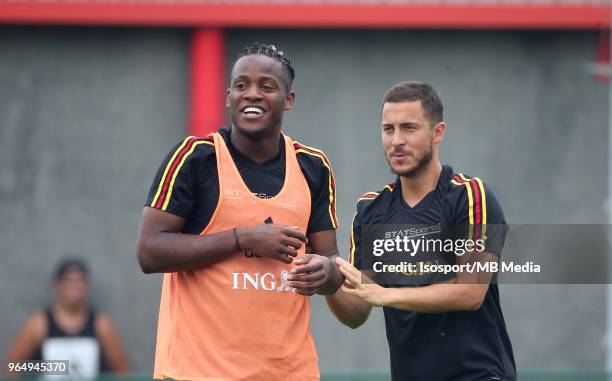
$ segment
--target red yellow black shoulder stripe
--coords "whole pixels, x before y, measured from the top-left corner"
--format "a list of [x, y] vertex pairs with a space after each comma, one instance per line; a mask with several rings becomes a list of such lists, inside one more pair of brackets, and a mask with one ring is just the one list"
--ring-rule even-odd
[[390, 183], [386, 185], [385, 186], [381, 192], [368, 192], [364, 194], [359, 197], [358, 202], [362, 200], [371, 200], [376, 198], [381, 194], [388, 191], [389, 192], [393, 192], [395, 185], [395, 183]]
[[167, 164], [159, 183], [154, 197], [151, 203], [151, 206], [162, 210], [166, 210], [172, 195], [174, 183], [177, 176], [186, 160], [194, 151], [196, 147], [203, 144], [214, 145], [212, 134], [205, 137], [200, 137], [190, 136], [184, 139], [183, 141], [174, 152]]
[[355, 236], [354, 232], [355, 228], [355, 220], [357, 216], [356, 212], [353, 217], [353, 220], [351, 225], [349, 255], [348, 261], [351, 265], [355, 265], [355, 253], [356, 247], [355, 240]]
[[[471, 232], [474, 225], [487, 225], [487, 208], [485, 187], [481, 179], [477, 177], [469, 178], [460, 173], [456, 175], [451, 179], [451, 183], [458, 186], [465, 186], [466, 188], [468, 199], [468, 219]], [[481, 228], [477, 228], [473, 237], [477, 239], [484, 235], [484, 231], [481, 232]]]
[[378, 192], [368, 192], [359, 197], [358, 201], [365, 200], [370, 200], [374, 199], [378, 197], [380, 193]]

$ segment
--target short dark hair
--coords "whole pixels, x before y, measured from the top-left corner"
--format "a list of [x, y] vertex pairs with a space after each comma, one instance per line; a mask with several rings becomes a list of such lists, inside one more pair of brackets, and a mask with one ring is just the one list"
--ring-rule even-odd
[[265, 44], [256, 42], [249, 46], [244, 48], [241, 53], [239, 53], [234, 62], [234, 65], [240, 58], [251, 55], [263, 55], [273, 59], [281, 63], [283, 67], [286, 71], [288, 75], [289, 81], [288, 86], [290, 90], [293, 81], [295, 77], [295, 71], [291, 64], [291, 61], [285, 56], [284, 52], [277, 49], [275, 45], [269, 44]]
[[443, 105], [440, 97], [434, 87], [426, 83], [413, 81], [399, 83], [390, 88], [384, 95], [383, 100], [383, 107], [385, 103], [394, 103], [420, 101], [426, 117], [432, 125], [434, 125], [443, 121]]
[[80, 259], [76, 258], [65, 258], [60, 261], [55, 270], [54, 279], [58, 281], [62, 280], [68, 271], [73, 270], [77, 270], [81, 272], [88, 278], [89, 272], [88, 267], [84, 261]]

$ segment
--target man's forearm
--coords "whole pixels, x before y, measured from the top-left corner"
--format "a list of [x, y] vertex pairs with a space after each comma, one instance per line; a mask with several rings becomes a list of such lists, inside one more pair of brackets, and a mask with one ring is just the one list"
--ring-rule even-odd
[[452, 311], [473, 311], [479, 309], [488, 288], [488, 284], [435, 284], [422, 287], [412, 288], [387, 288], [385, 291], [385, 300], [383, 304], [388, 307], [404, 310], [425, 313], [436, 313]]
[[160, 273], [192, 270], [196, 270], [220, 261], [236, 252], [236, 241], [232, 230], [202, 236], [168, 232], [160, 232], [150, 235], [145, 239], [139, 239], [138, 246], [138, 259], [144, 273]]
[[334, 295], [326, 295], [326, 301], [330, 309], [336, 318], [342, 323], [354, 329], [355, 329], [362, 325], [368, 318], [371, 311], [371, 306], [356, 297], [346, 294], [342, 290], [338, 290]]

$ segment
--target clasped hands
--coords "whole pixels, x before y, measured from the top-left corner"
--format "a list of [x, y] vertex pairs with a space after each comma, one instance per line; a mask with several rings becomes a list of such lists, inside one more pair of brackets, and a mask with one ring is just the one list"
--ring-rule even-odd
[[336, 256], [330, 257], [309, 253], [298, 256], [298, 250], [308, 242], [306, 235], [299, 231], [297, 227], [277, 224], [262, 224], [238, 229], [239, 240], [242, 247], [260, 255], [295, 265], [288, 277], [288, 285], [294, 292], [304, 295], [313, 295], [321, 292], [328, 286], [333, 276], [339, 270], [345, 278], [344, 283], [341, 288], [345, 293], [353, 295], [374, 306], [382, 306], [385, 302], [385, 289], [372, 281], [364, 274], [346, 261]]
[[258, 256], [270, 258], [288, 264], [295, 265], [288, 277], [288, 285], [294, 292], [304, 295], [312, 295], [319, 293], [327, 292], [334, 274], [339, 277], [337, 267], [329, 257], [310, 253], [298, 256], [298, 251], [303, 245], [307, 245], [308, 241], [306, 235], [295, 226], [291, 226], [279, 224], [263, 224], [246, 227], [236, 228], [237, 247], [250, 251]]
[[383, 306], [387, 304], [388, 294], [384, 288], [377, 284], [359, 270], [342, 258], [336, 257], [334, 262], [328, 257], [322, 256], [315, 254], [305, 254], [297, 258], [292, 262], [298, 266], [293, 269], [288, 279], [289, 285], [295, 292], [305, 295], [312, 295], [319, 292], [329, 278], [333, 268], [337, 266], [345, 279], [341, 289], [344, 293], [355, 296], [371, 306]]

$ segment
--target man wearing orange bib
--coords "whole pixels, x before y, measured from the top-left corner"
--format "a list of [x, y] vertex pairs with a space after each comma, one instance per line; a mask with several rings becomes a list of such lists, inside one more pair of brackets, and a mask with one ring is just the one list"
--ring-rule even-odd
[[[226, 103], [233, 124], [205, 137], [188, 137], [171, 150], [160, 167], [149, 193], [142, 217], [138, 241], [138, 259], [143, 271], [164, 273], [158, 326], [154, 378], [184, 380], [262, 380], [319, 380], [316, 350], [308, 324], [310, 312], [309, 296], [315, 294], [333, 294], [344, 280], [333, 260], [337, 257], [335, 202], [335, 185], [329, 161], [322, 151], [293, 141], [281, 132], [283, 111], [293, 108], [295, 93], [290, 89], [295, 74], [289, 60], [273, 46], [256, 43], [242, 52], [234, 64]], [[316, 254], [306, 254], [306, 243]]]

